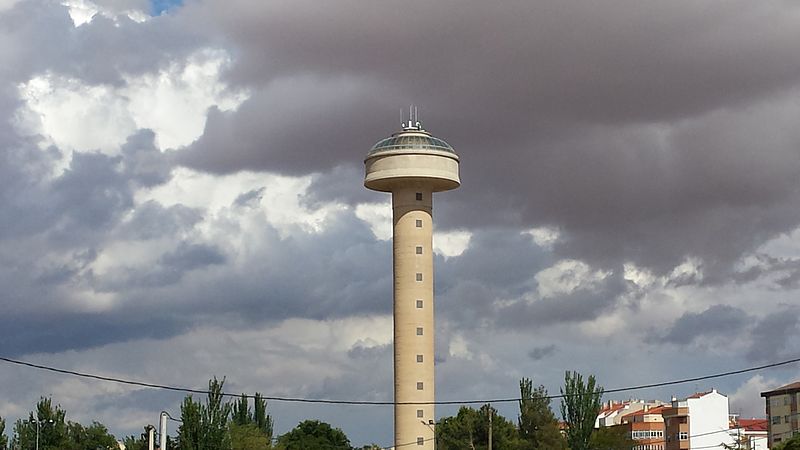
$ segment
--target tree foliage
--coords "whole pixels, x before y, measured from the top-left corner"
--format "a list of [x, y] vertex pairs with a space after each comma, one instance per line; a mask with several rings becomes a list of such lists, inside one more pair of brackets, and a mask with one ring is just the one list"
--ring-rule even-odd
[[797, 435], [785, 441], [774, 446], [774, 450], [800, 450], [800, 435]]
[[520, 383], [520, 398], [519, 405], [520, 413], [518, 419], [518, 430], [521, 443], [520, 449], [555, 450], [564, 450], [567, 444], [560, 432], [557, 419], [550, 408], [550, 401], [546, 389], [541, 385], [534, 389], [532, 380], [528, 378], [521, 378]]
[[6, 424], [5, 420], [1, 416], [0, 418], [0, 450], [6, 450], [8, 446], [8, 438], [5, 433], [5, 428]]
[[593, 432], [590, 439], [590, 448], [593, 450], [630, 450], [636, 445], [636, 441], [633, 440], [627, 430], [621, 426], [613, 426], [609, 427], [601, 427]]
[[445, 450], [483, 450], [488, 448], [490, 420], [491, 416], [492, 442], [492, 450], [517, 450], [521, 444], [515, 425], [498, 414], [494, 408], [486, 403], [478, 410], [468, 407], [461, 407], [455, 417], [442, 418], [436, 428], [436, 447]]
[[219, 380], [215, 377], [209, 381], [207, 398], [205, 404], [195, 401], [191, 395], [185, 397], [181, 407], [181, 425], [178, 431], [178, 445], [180, 450], [218, 450], [231, 448], [230, 438], [228, 426], [232, 408], [231, 404], [223, 402], [224, 396], [223, 392], [224, 380]]
[[14, 436], [12, 443], [13, 448], [35, 448], [38, 421], [39, 441], [39, 449], [44, 450], [89, 450], [117, 448], [116, 439], [110, 434], [105, 426], [96, 421], [85, 427], [78, 422], [66, 422], [66, 412], [59, 405], [53, 406], [52, 399], [41, 397], [36, 406], [36, 410], [29, 413], [28, 419], [15, 421]]
[[272, 440], [273, 428], [273, 422], [271, 417], [266, 413], [267, 405], [266, 401], [260, 393], [256, 393], [254, 397], [254, 404], [253, 413], [249, 410], [248, 397], [243, 393], [239, 399], [233, 401], [231, 405], [232, 410], [230, 429], [232, 450], [251, 450], [269, 448]]
[[588, 450], [590, 446], [590, 441], [595, 421], [600, 409], [603, 391], [602, 387], [598, 386], [594, 376], [590, 375], [585, 384], [581, 373], [566, 371], [565, 376], [565, 382], [560, 394], [564, 396], [561, 403], [561, 413], [567, 427], [566, 434], [567, 444], [571, 450]]
[[351, 445], [349, 440], [345, 434], [341, 429], [331, 427], [329, 424], [316, 420], [307, 420], [300, 423], [293, 429], [278, 438], [278, 448], [284, 450], [304, 450], [308, 449], [329, 450], [337, 450], [350, 449]]
[[8, 446], [8, 438], [5, 433], [6, 420], [1, 417], [0, 418], [0, 450], [6, 450]]

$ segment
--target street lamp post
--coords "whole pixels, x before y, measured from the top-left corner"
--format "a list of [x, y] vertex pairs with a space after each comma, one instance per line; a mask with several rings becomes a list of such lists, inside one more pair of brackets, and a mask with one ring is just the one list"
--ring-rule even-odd
[[[40, 429], [40, 425], [42, 422], [37, 415], [36, 424], [36, 431], [35, 450], [39, 450], [39, 441]], [[53, 419], [49, 419], [45, 422], [50, 424], [54, 423]]]

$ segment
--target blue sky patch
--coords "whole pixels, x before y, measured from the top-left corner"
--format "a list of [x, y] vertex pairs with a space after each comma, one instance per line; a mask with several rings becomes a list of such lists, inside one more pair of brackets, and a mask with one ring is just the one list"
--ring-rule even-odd
[[151, 0], [151, 13], [154, 17], [160, 15], [166, 11], [182, 6], [184, 0]]

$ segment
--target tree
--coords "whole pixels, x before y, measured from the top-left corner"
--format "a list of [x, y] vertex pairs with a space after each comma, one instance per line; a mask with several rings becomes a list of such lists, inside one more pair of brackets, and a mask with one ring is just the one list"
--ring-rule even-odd
[[230, 448], [230, 438], [228, 429], [228, 425], [231, 412], [231, 404], [223, 402], [224, 396], [223, 392], [224, 378], [220, 381], [214, 377], [209, 383], [209, 391], [206, 405], [202, 410], [202, 415], [204, 431], [204, 442], [201, 448], [216, 449], [225, 449]]
[[146, 426], [141, 434], [138, 438], [134, 436], [128, 436], [123, 439], [123, 444], [126, 450], [148, 450], [148, 438], [149, 440], [148, 426]]
[[69, 444], [65, 449], [74, 450], [81, 450], [114, 449], [118, 448], [116, 439], [110, 434], [105, 426], [95, 421], [89, 427], [83, 427], [80, 423], [72, 422], [68, 422], [67, 427], [67, 433]]
[[254, 410], [253, 421], [260, 431], [261, 430], [270, 441], [271, 441], [273, 434], [273, 421], [270, 415], [266, 414], [267, 406], [267, 402], [260, 393], [256, 392], [254, 398]]
[[567, 427], [566, 433], [567, 443], [570, 450], [588, 450], [595, 421], [600, 410], [603, 388], [596, 385], [596, 380], [592, 374], [584, 385], [582, 375], [575, 371], [566, 371], [565, 376], [565, 383], [561, 393], [563, 397], [561, 404], [561, 413]]
[[29, 414], [29, 419], [16, 421], [14, 429], [13, 448], [34, 448], [36, 440], [38, 420], [39, 448], [43, 450], [92, 450], [117, 448], [116, 438], [108, 432], [106, 427], [98, 422], [94, 422], [86, 428], [78, 422], [66, 422], [66, 413], [59, 405], [53, 406], [51, 399], [42, 397], [36, 405], [36, 411]]
[[775, 446], [773, 450], [800, 450], [800, 435], [795, 435], [795, 436]]
[[531, 379], [523, 378], [520, 382], [520, 393], [518, 425], [519, 435], [523, 449], [552, 450], [565, 450], [566, 444], [560, 432], [557, 419], [550, 408], [550, 401], [546, 389], [541, 385], [534, 389]]
[[66, 412], [59, 405], [53, 406], [51, 398], [41, 397], [36, 406], [35, 412], [30, 412], [27, 420], [18, 419], [15, 423], [12, 446], [19, 448], [34, 448], [37, 434], [37, 420], [39, 423], [39, 450], [58, 450], [69, 448], [70, 443], [67, 435]]
[[483, 450], [488, 448], [490, 425], [492, 432], [492, 450], [517, 450], [521, 445], [515, 425], [496, 413], [496, 409], [485, 403], [479, 410], [467, 407], [461, 407], [455, 417], [442, 418], [436, 428], [437, 448], [445, 450]]
[[601, 427], [593, 432], [590, 439], [590, 448], [593, 450], [629, 450], [637, 444], [630, 436], [626, 429], [621, 426], [612, 426], [610, 427]]
[[240, 425], [232, 422], [230, 425], [230, 430], [231, 446], [232, 450], [261, 450], [270, 448], [271, 444], [270, 440], [255, 424], [251, 423]]
[[251, 414], [248, 403], [248, 397], [243, 393], [238, 400], [234, 400], [231, 404], [231, 421], [230, 428], [231, 442], [233, 450], [243, 450], [267, 448], [271, 445], [273, 429], [273, 422], [271, 417], [266, 413], [267, 405], [266, 401], [259, 392], [254, 395], [254, 410]]
[[203, 438], [202, 423], [202, 405], [194, 400], [190, 394], [184, 398], [181, 407], [181, 424], [178, 429], [178, 448], [181, 450], [200, 450]]
[[6, 450], [8, 446], [8, 438], [5, 434], [5, 427], [6, 423], [4, 418], [0, 417], [0, 450]]
[[339, 450], [350, 449], [351, 445], [349, 440], [343, 431], [337, 428], [332, 428], [329, 424], [316, 420], [305, 420], [278, 439], [278, 448], [284, 450], [304, 450], [308, 449], [327, 450]]

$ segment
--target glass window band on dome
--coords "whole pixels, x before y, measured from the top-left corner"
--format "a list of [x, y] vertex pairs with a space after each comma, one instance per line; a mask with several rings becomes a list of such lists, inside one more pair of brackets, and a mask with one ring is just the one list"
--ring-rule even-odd
[[418, 134], [410, 135], [405, 135], [402, 134], [389, 137], [380, 141], [374, 145], [368, 154], [368, 156], [379, 152], [399, 150], [428, 150], [443, 151], [455, 154], [454, 150], [448, 143], [441, 139], [431, 136], [427, 136]]

